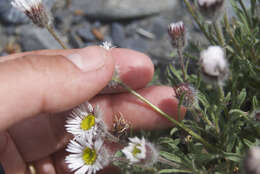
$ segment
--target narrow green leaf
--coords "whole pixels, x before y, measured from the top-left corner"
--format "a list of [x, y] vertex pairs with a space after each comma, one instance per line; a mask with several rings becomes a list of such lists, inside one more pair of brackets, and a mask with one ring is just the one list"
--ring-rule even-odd
[[241, 162], [242, 158], [242, 156], [238, 154], [234, 153], [223, 152], [225, 158], [232, 161], [237, 162]]
[[185, 169], [164, 169], [160, 171], [159, 170], [159, 174], [163, 174], [168, 173], [166, 174], [175, 173], [194, 173], [192, 171]]
[[247, 94], [245, 87], [243, 90], [242, 88], [242, 90], [238, 96], [237, 99], [237, 106], [239, 109], [244, 102], [246, 98]]
[[173, 161], [180, 164], [182, 162], [181, 158], [174, 154], [168, 152], [162, 151], [161, 150], [160, 155], [167, 159], [171, 161]]

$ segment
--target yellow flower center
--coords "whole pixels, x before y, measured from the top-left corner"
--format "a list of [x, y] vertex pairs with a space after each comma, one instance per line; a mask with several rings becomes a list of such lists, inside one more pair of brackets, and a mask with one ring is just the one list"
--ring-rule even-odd
[[135, 146], [132, 152], [133, 156], [136, 157], [136, 155], [141, 153], [141, 151], [138, 147], [142, 146], [139, 144], [138, 144], [136, 145]]
[[95, 163], [97, 156], [95, 149], [93, 149], [86, 147], [84, 151], [83, 150], [83, 154], [82, 156], [83, 160], [85, 163], [85, 164], [89, 165], [93, 165]]
[[85, 117], [82, 121], [80, 125], [81, 129], [86, 130], [92, 129], [90, 128], [93, 127], [95, 124], [95, 116], [93, 114], [89, 114], [89, 115]]

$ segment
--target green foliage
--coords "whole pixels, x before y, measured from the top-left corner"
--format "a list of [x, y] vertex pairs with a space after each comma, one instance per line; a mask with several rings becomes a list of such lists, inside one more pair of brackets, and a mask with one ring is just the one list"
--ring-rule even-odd
[[[243, 169], [242, 163], [246, 151], [253, 146], [260, 145], [259, 141], [260, 133], [260, 123], [254, 120], [251, 113], [259, 107], [260, 87], [260, 33], [259, 29], [260, 23], [260, 18], [257, 14], [256, 7], [260, 5], [260, 0], [251, 0], [251, 7], [247, 10], [242, 0], [231, 0], [236, 17], [230, 19], [225, 15], [221, 21], [220, 29], [210, 24], [206, 24], [202, 18], [198, 16], [194, 9], [188, 8], [201, 30], [212, 45], [221, 45], [224, 47], [229, 64], [230, 74], [223, 89], [209, 85], [201, 80], [200, 74], [192, 72], [188, 74], [187, 82], [191, 84], [198, 89], [198, 97], [199, 105], [189, 110], [189, 118], [181, 122], [187, 127], [199, 135], [210, 144], [213, 145], [214, 149], [209, 149], [200, 141], [194, 137], [192, 137], [182, 129], [176, 127], [171, 130], [169, 135], [160, 139], [161, 147], [161, 156], [175, 164], [166, 166], [158, 173], [198, 173], [196, 174], [208, 173], [221, 174], [242, 173]], [[167, 69], [168, 80], [167, 83], [173, 86], [183, 82], [183, 78], [182, 71], [170, 64]], [[184, 54], [188, 61], [194, 61], [194, 57], [186, 52]], [[188, 63], [187, 63], [186, 68], [200, 69]], [[195, 48], [196, 52], [203, 48]], [[190, 44], [194, 47], [195, 44]], [[189, 3], [186, 2], [189, 7]]]

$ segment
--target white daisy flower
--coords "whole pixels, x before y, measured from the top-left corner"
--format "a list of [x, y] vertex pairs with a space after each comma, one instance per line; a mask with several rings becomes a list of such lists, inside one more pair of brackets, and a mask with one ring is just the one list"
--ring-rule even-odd
[[42, 2], [42, 0], [13, 0], [11, 3], [11, 5], [24, 13], [32, 20], [32, 22], [40, 27], [46, 27], [46, 26], [51, 24], [51, 17], [50, 13], [46, 11]]
[[129, 138], [130, 141], [127, 147], [126, 147], [121, 151], [125, 154], [126, 158], [130, 160], [130, 163], [137, 163], [144, 159], [145, 159], [146, 155], [145, 139], [144, 138], [140, 139], [137, 137], [133, 137], [135, 138]]
[[137, 137], [133, 137], [135, 138], [129, 138], [130, 141], [127, 147], [123, 148], [122, 151], [131, 164], [136, 163], [141, 163], [145, 165], [150, 166], [156, 162], [159, 156], [159, 154], [158, 152], [153, 145], [145, 140], [144, 138], [140, 139]]
[[66, 149], [66, 151], [70, 152], [71, 154], [66, 157], [65, 161], [68, 165], [68, 167], [70, 170], [75, 172], [75, 174], [94, 174], [108, 165], [110, 161], [109, 162], [110, 156], [108, 150], [103, 145], [103, 140], [99, 138], [100, 139], [96, 139], [94, 143], [90, 144], [86, 138], [80, 138], [76, 140], [71, 140]]
[[65, 127], [67, 131], [68, 132], [72, 134], [76, 137], [88, 137], [91, 142], [93, 138], [93, 137], [101, 134], [106, 132], [107, 128], [103, 120], [103, 114], [99, 107], [97, 105], [94, 109], [93, 107], [90, 103], [86, 102], [86, 103], [80, 105], [74, 109], [73, 110], [71, 115], [72, 116], [67, 119]]
[[102, 43], [103, 44], [99, 46], [103, 48], [105, 48], [103, 49], [109, 50], [115, 47], [113, 45], [111, 42], [106, 41]]

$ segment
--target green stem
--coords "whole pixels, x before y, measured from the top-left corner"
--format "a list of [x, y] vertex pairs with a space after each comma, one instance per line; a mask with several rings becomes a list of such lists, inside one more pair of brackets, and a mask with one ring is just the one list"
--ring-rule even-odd
[[50, 25], [49, 25], [45, 26], [45, 27], [53, 37], [61, 46], [63, 49], [68, 49], [68, 48], [59, 37], [52, 26]]
[[164, 158], [160, 156], [158, 158], [158, 162], [163, 163], [161, 164], [166, 164], [172, 167], [173, 168], [181, 170], [182, 172], [189, 173], [193, 173], [193, 171], [189, 169], [181, 169], [179, 164], [175, 163]]
[[218, 21], [214, 21], [213, 24], [216, 34], [221, 46], [224, 48], [225, 46], [225, 41], [224, 37], [223, 32], [220, 25]]
[[[219, 107], [220, 107], [225, 103], [223, 103], [225, 99], [225, 95], [224, 92], [223, 87], [219, 85], [218, 87], [219, 99]], [[215, 114], [215, 122], [216, 130], [219, 134], [220, 132], [219, 123], [219, 119], [220, 115], [219, 117], [220, 114]], [[218, 111], [217, 113], [219, 113]]]
[[230, 24], [229, 24], [227, 15], [225, 12], [224, 19], [225, 27], [227, 32], [231, 38], [231, 39], [234, 44], [235, 48], [238, 52], [241, 58], [244, 58], [244, 56], [237, 40], [234, 36], [233, 32], [231, 31]]
[[250, 18], [245, 6], [243, 2], [241, 1], [243, 0], [239, 0], [239, 3], [242, 8], [242, 9], [245, 14], [250, 27], [252, 26], [251, 22], [251, 18]]
[[189, 11], [192, 16], [198, 25], [200, 29], [205, 36], [209, 42], [210, 42], [214, 41], [212, 42], [216, 43], [215, 39], [211, 37], [210, 36], [207, 32], [205, 28], [201, 23], [198, 17], [195, 13], [195, 12], [192, 7], [190, 3], [189, 4], [188, 0], [184, 0], [185, 3], [188, 8]]
[[187, 127], [182, 123], [177, 121], [178, 120], [173, 119], [173, 117], [164, 112], [145, 98], [129, 87], [120, 80], [118, 79], [113, 79], [114, 81], [118, 83], [133, 95], [140, 99], [142, 101], [147, 104], [153, 109], [167, 119], [171, 122], [176, 125], [180, 128], [184, 130], [192, 136], [198, 140], [207, 147], [210, 151], [214, 151], [219, 150], [214, 147], [214, 146], [210, 144], [199, 135]]
[[184, 63], [183, 53], [182, 50], [182, 46], [179, 45], [181, 44], [178, 44], [177, 51], [180, 58], [182, 72], [183, 74], [183, 79], [185, 83], [187, 79], [186, 78], [186, 69]]
[[195, 115], [196, 114], [197, 114], [201, 117], [199, 118], [203, 118], [201, 119], [205, 122], [211, 127], [215, 128], [215, 126], [213, 124], [207, 117], [204, 113], [204, 112], [198, 109], [194, 108], [190, 111]]

